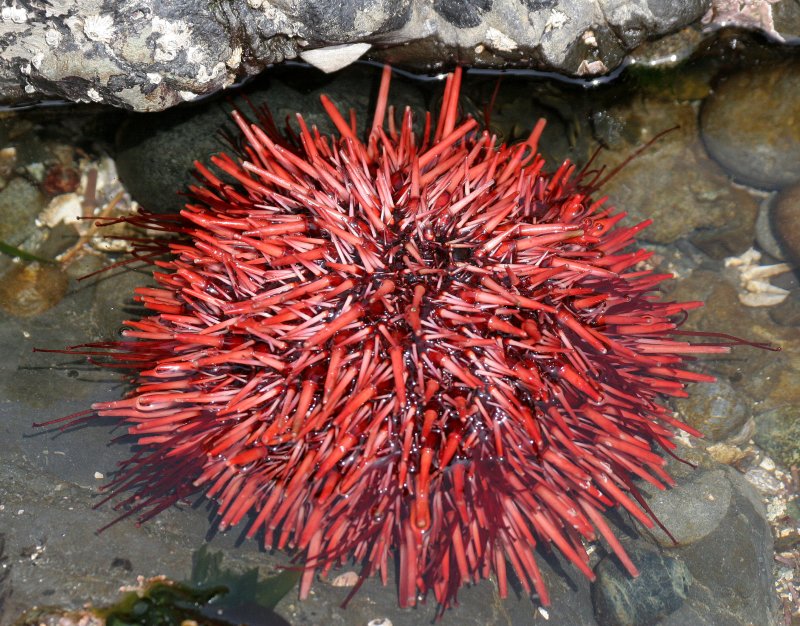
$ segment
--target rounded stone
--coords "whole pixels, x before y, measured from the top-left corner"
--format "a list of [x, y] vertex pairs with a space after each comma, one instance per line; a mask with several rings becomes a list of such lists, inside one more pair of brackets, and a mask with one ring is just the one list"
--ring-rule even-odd
[[800, 185], [795, 185], [784, 190], [779, 194], [777, 200], [774, 204], [771, 214], [772, 232], [778, 240], [786, 257], [796, 264], [800, 266]]
[[694, 386], [688, 398], [675, 400], [674, 404], [689, 425], [702, 432], [712, 442], [718, 442], [734, 435], [742, 428], [749, 416], [748, 408], [742, 395], [733, 386], [722, 378], [713, 383]]
[[[680, 238], [687, 238], [709, 256], [721, 258], [741, 253], [751, 245], [758, 204], [745, 190], [732, 186], [723, 169], [707, 156], [697, 140], [696, 114], [691, 104], [659, 100], [655, 98], [641, 98], [623, 102], [608, 109], [604, 115], [596, 116], [594, 128], [597, 139], [606, 146], [612, 138], [611, 149], [600, 153], [596, 163], [610, 171], [621, 164], [626, 163], [603, 187], [617, 209], [628, 213], [628, 224], [652, 218], [652, 224], [640, 234], [641, 241], [659, 244], [671, 244]], [[668, 132], [630, 161], [630, 156], [661, 132], [672, 128], [676, 129]], [[611, 137], [601, 135], [604, 129], [611, 133]]]
[[709, 154], [716, 160], [739, 182], [766, 189], [777, 189], [800, 181], [800, 97], [800, 62], [788, 62], [769, 67], [756, 67], [733, 75], [722, 80], [712, 94], [704, 102], [700, 114], [701, 133]]
[[778, 194], [773, 192], [761, 201], [755, 227], [756, 242], [762, 250], [774, 258], [780, 260], [785, 260], [785, 256], [782, 245], [776, 237], [772, 222], [772, 215], [774, 212], [774, 205]]
[[65, 274], [57, 267], [34, 262], [26, 265], [15, 266], [0, 278], [0, 307], [9, 314], [18, 317], [30, 317], [43, 312], [60, 302], [66, 292], [69, 281]]
[[597, 579], [592, 586], [592, 598], [596, 619], [601, 626], [626, 626], [636, 624], [653, 624], [677, 610], [687, 597], [692, 578], [688, 568], [681, 560], [649, 550], [627, 548], [629, 555], [641, 573], [634, 579], [622, 568], [615, 557], [605, 557], [595, 568]]
[[648, 531], [661, 546], [667, 548], [694, 543], [715, 533], [728, 511], [732, 495], [731, 487], [723, 470], [713, 470], [691, 474], [689, 479], [668, 490], [655, 492], [648, 501], [653, 514], [669, 531], [670, 537], [657, 525]]
[[33, 184], [21, 177], [17, 177], [12, 179], [0, 193], [0, 240], [12, 245], [18, 245], [34, 232], [36, 215], [43, 209], [46, 204], [44, 196]]
[[756, 433], [754, 438], [757, 444], [763, 448], [777, 461], [788, 468], [794, 465], [800, 465], [800, 422], [797, 418], [797, 409], [790, 405], [785, 405], [763, 413], [756, 418]]

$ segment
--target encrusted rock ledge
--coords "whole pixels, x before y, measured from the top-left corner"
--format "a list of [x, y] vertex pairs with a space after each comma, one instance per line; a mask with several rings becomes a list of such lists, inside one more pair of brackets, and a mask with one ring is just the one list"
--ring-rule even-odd
[[755, 28], [779, 38], [772, 15], [777, 0], [755, 0], [746, 4], [760, 6], [754, 17], [735, 12], [722, 0], [346, 0], [11, 0], [0, 6], [0, 104], [20, 104], [49, 99], [103, 103], [138, 111], [156, 111], [217, 91], [272, 64], [297, 58], [331, 72], [364, 56], [427, 70], [457, 62], [485, 67], [521, 67], [586, 77], [606, 74], [621, 64], [632, 48], [691, 24], [703, 22], [732, 23]]

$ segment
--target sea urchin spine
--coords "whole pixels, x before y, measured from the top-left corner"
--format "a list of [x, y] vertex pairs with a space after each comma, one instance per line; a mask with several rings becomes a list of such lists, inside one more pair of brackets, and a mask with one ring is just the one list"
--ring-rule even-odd
[[[592, 580], [584, 543], [601, 535], [631, 574], [637, 571], [601, 515], [605, 508], [620, 505], [646, 527], [654, 524], [633, 481], [639, 478], [661, 489], [672, 482], [657, 449], [673, 450], [674, 427], [698, 435], [658, 402], [661, 396], [685, 396], [685, 383], [715, 379], [683, 368], [688, 355], [727, 352], [727, 345], [681, 341], [680, 323], [700, 302], [662, 302], [654, 291], [667, 276], [644, 268], [650, 253], [634, 247], [634, 238], [649, 222], [627, 227], [596, 193], [601, 175], [566, 162], [549, 175], [536, 147], [545, 122], [539, 121], [526, 143], [502, 146], [472, 118], [459, 118], [460, 70], [448, 77], [437, 123], [427, 113], [421, 137], [415, 134], [409, 108], [397, 122], [387, 100], [391, 71], [385, 68], [368, 140], [358, 139], [354, 114], [346, 120], [327, 97], [321, 99], [340, 136], [323, 136], [298, 116], [299, 134], [287, 139], [279, 134], [265, 112], [258, 126], [233, 113], [244, 139], [239, 157], [212, 156], [219, 175], [197, 162], [200, 185], [191, 189], [194, 200], [179, 216], [138, 215], [126, 221], [170, 232], [169, 260], [155, 260], [157, 286], [135, 290], [150, 315], [127, 323], [126, 341], [74, 346], [71, 353], [106, 355], [110, 365], [133, 370], [135, 389], [122, 400], [94, 404], [92, 412], [69, 418], [72, 423], [98, 416], [117, 416], [140, 445], [110, 486], [111, 496], [133, 492], [116, 506], [144, 521], [183, 497], [201, 491], [218, 502], [221, 529], [251, 516], [248, 536], [261, 534], [266, 548], [292, 548], [305, 558], [300, 595], [307, 596], [314, 574], [352, 557], [362, 565], [362, 578], [378, 573], [386, 583], [391, 553], [399, 557], [399, 603], [407, 607], [431, 589], [442, 609], [453, 604], [460, 586], [494, 574], [504, 597], [509, 564], [525, 591], [549, 602], [535, 554], [537, 543], [552, 544]], [[151, 260], [167, 245], [140, 240], [137, 255]]]

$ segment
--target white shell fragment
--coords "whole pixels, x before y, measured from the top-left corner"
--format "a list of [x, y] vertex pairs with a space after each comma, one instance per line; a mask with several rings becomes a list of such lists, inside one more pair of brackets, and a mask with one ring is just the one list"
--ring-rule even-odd
[[725, 259], [725, 268], [733, 268], [738, 272], [740, 286], [739, 297], [740, 302], [746, 306], [755, 307], [774, 306], [784, 301], [790, 292], [769, 282], [771, 277], [790, 271], [791, 267], [785, 263], [769, 265], [758, 265], [762, 255], [759, 251], [750, 248], [738, 257], [729, 257]]
[[332, 73], [349, 65], [357, 60], [371, 48], [371, 44], [365, 43], [355, 43], [330, 46], [322, 48], [306, 50], [300, 53], [300, 57], [309, 64], [326, 73]]
[[356, 585], [359, 579], [359, 575], [353, 571], [347, 571], [337, 576], [331, 580], [331, 585], [335, 587], [352, 587]]
[[77, 226], [79, 218], [83, 215], [82, 203], [83, 199], [81, 195], [73, 192], [58, 195], [53, 198], [37, 219], [37, 225], [53, 228], [60, 223]]

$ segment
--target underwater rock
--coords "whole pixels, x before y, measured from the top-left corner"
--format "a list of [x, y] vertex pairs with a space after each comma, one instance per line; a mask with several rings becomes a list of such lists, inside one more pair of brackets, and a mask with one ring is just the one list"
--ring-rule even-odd
[[709, 154], [725, 168], [737, 181], [763, 189], [777, 189], [800, 181], [800, 100], [796, 97], [800, 89], [800, 64], [796, 62], [786, 62], [770, 67], [760, 66], [723, 78], [714, 91], [703, 103], [700, 118], [702, 136]]
[[785, 256], [793, 262], [796, 267], [800, 267], [800, 185], [796, 185], [783, 190], [778, 196], [772, 208], [771, 215], [772, 230], [781, 245]]
[[56, 266], [35, 262], [25, 265], [17, 265], [13, 267], [0, 278], [0, 308], [7, 313], [19, 317], [30, 317], [43, 312], [60, 302], [66, 293], [69, 281], [63, 271]]
[[661, 618], [672, 613], [679, 608], [686, 598], [692, 579], [690, 572], [682, 561], [651, 550], [630, 550], [630, 556], [641, 572], [637, 578], [629, 577], [613, 558], [605, 557], [595, 569], [597, 579], [592, 587], [592, 592], [596, 618], [601, 626], [620, 626], [654, 624]]

